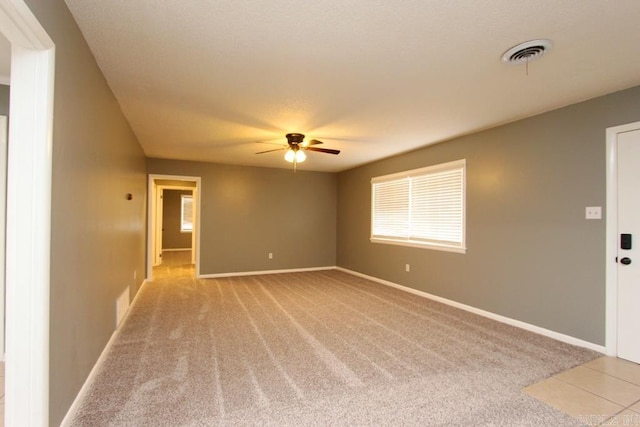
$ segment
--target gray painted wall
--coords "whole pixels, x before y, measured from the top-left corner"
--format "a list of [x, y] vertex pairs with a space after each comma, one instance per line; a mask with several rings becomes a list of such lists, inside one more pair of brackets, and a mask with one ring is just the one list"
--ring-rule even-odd
[[181, 232], [181, 195], [191, 195], [193, 191], [175, 190], [167, 190], [163, 190], [163, 224], [162, 249], [177, 249], [190, 248], [192, 243], [192, 233], [187, 233]]
[[[53, 136], [53, 157], [50, 332], [50, 424], [58, 426], [115, 329], [115, 301], [128, 285], [134, 295], [144, 276], [146, 185], [145, 156], [63, 0], [25, 0], [56, 45], [56, 64]], [[126, 193], [133, 193], [133, 201], [126, 200]], [[133, 276], [137, 270], [137, 281]]]
[[[201, 274], [207, 274], [331, 266], [335, 266], [336, 230], [336, 174], [275, 169], [159, 159], [147, 159], [147, 172], [154, 174], [197, 176], [202, 177], [201, 200]], [[275, 254], [273, 260], [268, 259], [268, 252]]]
[[0, 85], [0, 115], [9, 116], [9, 107], [10, 91], [10, 87], [6, 85]]
[[[598, 344], [605, 345], [605, 221], [584, 219], [586, 206], [605, 206], [605, 128], [640, 120], [640, 86], [478, 133], [458, 138], [341, 173], [338, 179], [338, 218], [337, 257], [339, 266], [390, 281]], [[375, 176], [461, 159], [467, 158], [467, 254], [462, 254], [370, 243], [370, 179]], [[405, 272], [405, 263], [411, 264], [411, 273]]]

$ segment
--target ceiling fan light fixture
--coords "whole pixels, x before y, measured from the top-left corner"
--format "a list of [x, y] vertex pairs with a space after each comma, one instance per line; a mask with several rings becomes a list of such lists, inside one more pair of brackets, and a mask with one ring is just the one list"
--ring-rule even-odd
[[286, 161], [292, 163], [294, 160], [296, 156], [296, 154], [291, 148], [287, 150], [284, 157]]
[[300, 163], [305, 161], [307, 156], [306, 155], [303, 150], [297, 150], [295, 153], [295, 159], [297, 163]]

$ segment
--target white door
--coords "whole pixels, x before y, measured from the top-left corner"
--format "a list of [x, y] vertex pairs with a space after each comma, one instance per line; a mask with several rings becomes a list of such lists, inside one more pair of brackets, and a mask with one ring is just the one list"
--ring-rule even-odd
[[[618, 357], [635, 362], [640, 364], [640, 128], [632, 131], [621, 133], [617, 135], [618, 153], [617, 159], [618, 175], [618, 245], [617, 256], [618, 290], [617, 349]], [[630, 249], [623, 249], [625, 239], [622, 235], [630, 235]]]

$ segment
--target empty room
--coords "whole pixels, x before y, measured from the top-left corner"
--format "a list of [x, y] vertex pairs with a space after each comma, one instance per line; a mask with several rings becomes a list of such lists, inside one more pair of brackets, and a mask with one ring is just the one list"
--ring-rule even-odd
[[7, 122], [6, 193], [5, 277], [3, 407], [6, 426], [356, 425], [640, 425], [640, 255], [640, 205], [636, 194], [640, 179], [640, 3], [635, 0], [341, 1], [224, 1], [0, 0], [0, 112]]

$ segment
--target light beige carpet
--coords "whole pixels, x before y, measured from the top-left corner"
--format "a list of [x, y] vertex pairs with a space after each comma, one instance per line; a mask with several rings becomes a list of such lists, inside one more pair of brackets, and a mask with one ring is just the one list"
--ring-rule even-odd
[[195, 280], [188, 266], [171, 266], [157, 272], [160, 277], [144, 287], [71, 424], [77, 426], [352, 425], [578, 425], [575, 420], [520, 392], [522, 388], [600, 355], [514, 328], [401, 291], [336, 271], [283, 274], [219, 279]]

